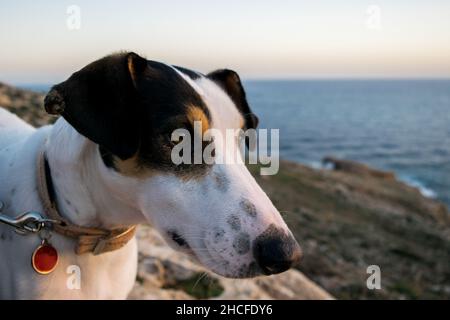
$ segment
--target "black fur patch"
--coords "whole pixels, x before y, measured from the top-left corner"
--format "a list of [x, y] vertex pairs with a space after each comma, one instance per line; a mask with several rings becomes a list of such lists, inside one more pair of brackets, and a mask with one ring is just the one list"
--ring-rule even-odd
[[115, 170], [117, 170], [114, 165], [114, 156], [110, 151], [106, 150], [103, 146], [99, 146], [99, 151], [101, 158], [106, 166], [106, 167], [111, 168]]
[[229, 180], [225, 175], [220, 173], [216, 173], [214, 176], [214, 181], [217, 187], [220, 191], [224, 192], [228, 191], [230, 185], [230, 181]]
[[[106, 166], [114, 168], [114, 157], [124, 160], [136, 156], [137, 167], [149, 167], [161, 170], [181, 170], [198, 169], [208, 166], [183, 164], [178, 166], [172, 163], [170, 156], [173, 145], [170, 134], [176, 129], [183, 128], [193, 132], [193, 125], [187, 116], [187, 109], [193, 106], [202, 110], [206, 118], [210, 120], [209, 111], [199, 94], [189, 85], [185, 79], [170, 66], [157, 62], [144, 59], [134, 53], [122, 53], [105, 57], [90, 64], [74, 74], [67, 80], [53, 87], [45, 103], [49, 110], [61, 110], [61, 115], [80, 133], [101, 146], [100, 153]], [[198, 74], [183, 68], [178, 69], [192, 77]], [[61, 101], [53, 101], [55, 96], [59, 96]], [[55, 104], [64, 104], [64, 108], [58, 108]]]
[[239, 217], [236, 215], [230, 215], [227, 220], [227, 223], [231, 226], [232, 230], [239, 231], [241, 228], [241, 223]]
[[257, 215], [257, 211], [255, 206], [253, 203], [246, 199], [243, 199], [240, 203], [241, 208], [252, 217], [256, 217]]
[[237, 253], [241, 255], [245, 254], [250, 251], [250, 237], [248, 233], [240, 232], [233, 242], [233, 247]]
[[220, 228], [216, 228], [218, 229], [215, 229], [214, 234], [214, 243], [218, 243], [224, 239], [225, 234], [225, 230]]
[[[128, 58], [133, 59], [134, 56], [121, 54], [109, 56], [93, 62], [74, 74], [67, 80], [53, 87], [46, 97], [45, 104], [46, 110], [61, 110], [60, 114], [80, 133], [113, 153], [122, 159], [128, 159], [138, 150], [140, 130], [136, 120], [141, 112], [137, 93], [134, 87], [128, 67]], [[63, 103], [63, 107], [54, 105]]]

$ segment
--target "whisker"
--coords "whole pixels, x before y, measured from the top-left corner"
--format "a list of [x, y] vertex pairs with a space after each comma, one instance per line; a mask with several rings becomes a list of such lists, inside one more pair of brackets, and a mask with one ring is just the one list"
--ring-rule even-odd
[[207, 272], [203, 272], [201, 276], [199, 276], [198, 280], [195, 282], [192, 288], [192, 292], [193, 291], [201, 280], [207, 276]]

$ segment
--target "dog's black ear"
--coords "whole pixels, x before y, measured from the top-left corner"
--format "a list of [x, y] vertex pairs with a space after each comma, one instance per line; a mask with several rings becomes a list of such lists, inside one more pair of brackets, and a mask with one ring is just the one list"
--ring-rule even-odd
[[245, 120], [245, 129], [255, 129], [258, 125], [259, 120], [257, 116], [252, 112], [247, 101], [246, 94], [241, 82], [239, 75], [234, 71], [227, 69], [222, 69], [214, 71], [208, 74], [207, 77], [217, 83], [230, 97], [240, 111], [243, 115]]
[[47, 95], [44, 103], [46, 111], [51, 114], [60, 114], [80, 133], [122, 159], [128, 159], [137, 152], [139, 146], [141, 125], [140, 124], [142, 109], [140, 104], [139, 93], [135, 85], [139, 78], [144, 72], [147, 67], [147, 60], [134, 53], [124, 53], [105, 57], [90, 64], [74, 74], [67, 80], [53, 87]]

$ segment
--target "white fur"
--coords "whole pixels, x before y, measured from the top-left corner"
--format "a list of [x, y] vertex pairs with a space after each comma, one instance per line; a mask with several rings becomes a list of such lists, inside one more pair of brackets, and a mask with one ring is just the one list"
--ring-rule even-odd
[[[50, 241], [58, 250], [60, 259], [56, 270], [48, 275], [39, 275], [31, 268], [31, 255], [40, 242], [38, 235], [20, 236], [10, 227], [0, 224], [0, 299], [106, 299], [124, 299], [134, 284], [137, 262], [137, 247], [135, 238], [120, 250], [98, 256], [88, 254], [78, 256], [74, 254], [74, 241], [54, 233]], [[37, 154], [47, 138], [49, 142], [46, 147], [50, 162], [58, 173], [53, 174], [58, 192], [64, 192], [68, 199], [79, 206], [80, 217], [70, 214], [69, 218], [76, 223], [84, 222], [88, 225], [98, 224], [93, 212], [108, 214], [113, 212], [112, 207], [95, 207], [91, 197], [85, 197], [87, 188], [93, 187], [96, 182], [95, 176], [89, 179], [72, 171], [79, 160], [87, 164], [95, 158], [89, 155], [91, 143], [79, 135], [61, 118], [54, 127], [47, 126], [37, 130], [31, 129], [29, 125], [0, 107], [0, 182], [0, 199], [5, 205], [4, 213], [14, 216], [26, 211], [33, 210], [43, 212], [36, 190], [36, 168]], [[70, 290], [66, 284], [71, 275], [65, 272], [70, 265], [78, 265], [81, 270], [81, 290]], [[17, 142], [10, 139], [14, 134], [18, 137]], [[69, 212], [64, 209], [65, 206], [61, 200], [62, 212]], [[71, 156], [75, 157], [72, 162], [66, 160]], [[86, 167], [77, 173], [89, 171]], [[60, 149], [57, 158], [53, 155]], [[101, 192], [95, 192], [99, 197]], [[52, 144], [52, 140], [57, 144]]]
[[[37, 130], [0, 107], [0, 200], [5, 203], [4, 213], [14, 216], [28, 210], [43, 211], [36, 189], [36, 157], [40, 148], [45, 147], [51, 170], [59, 207], [63, 215], [74, 223], [85, 226], [114, 227], [150, 222], [154, 225], [174, 248], [195, 256], [205, 266], [222, 275], [233, 277], [246, 276], [241, 271], [254, 261], [251, 250], [238, 255], [232, 243], [244, 233], [252, 241], [272, 223], [290, 233], [278, 212], [243, 164], [225, 165], [215, 165], [206, 177], [186, 180], [170, 173], [156, 173], [145, 179], [126, 177], [105, 166], [100, 158], [97, 145], [82, 136], [61, 117], [54, 126], [47, 126]], [[49, 275], [39, 275], [32, 269], [30, 261], [33, 250], [39, 245], [40, 241], [37, 235], [22, 236], [15, 233], [10, 227], [0, 224], [0, 298], [15, 299], [57, 298], [62, 299], [106, 298], [119, 299], [125, 298], [134, 284], [137, 265], [137, 248], [135, 238], [120, 250], [96, 256], [90, 254], [74, 255], [74, 241], [54, 233], [50, 241], [59, 252], [60, 260], [57, 269]], [[208, 106], [212, 119], [212, 127], [222, 131], [228, 128], [239, 128], [242, 121], [241, 115], [229, 98], [219, 87], [209, 80], [201, 78], [195, 81], [195, 86]], [[70, 290], [66, 284], [70, 274], [65, 273], [70, 265], [78, 265], [81, 270], [81, 290]], [[175, 244], [166, 233], [175, 229], [189, 244], [190, 248], [182, 248]], [[254, 204], [258, 214], [255, 218], [244, 212], [240, 204], [243, 199]], [[232, 214], [240, 219], [240, 230], [234, 230], [227, 221]], [[226, 188], [220, 188], [217, 184], [217, 177], [224, 178]], [[217, 233], [223, 229], [223, 235], [217, 241]]]

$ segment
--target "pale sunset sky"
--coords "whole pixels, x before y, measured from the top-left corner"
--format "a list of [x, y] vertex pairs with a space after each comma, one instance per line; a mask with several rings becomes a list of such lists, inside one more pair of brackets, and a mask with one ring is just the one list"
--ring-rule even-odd
[[[235, 69], [244, 79], [290, 78], [450, 78], [450, 0], [345, 1], [327, 0], [303, 1], [234, 1], [193, 0], [187, 1], [80, 1], [67, 1], [1, 1], [0, 10], [0, 81], [15, 84], [55, 83], [64, 80], [72, 73], [88, 63], [109, 53], [124, 50], [134, 51], [151, 59], [179, 65], [205, 72], [224, 67]], [[67, 11], [73, 4], [80, 10], [79, 28], [74, 24], [73, 13]]]

